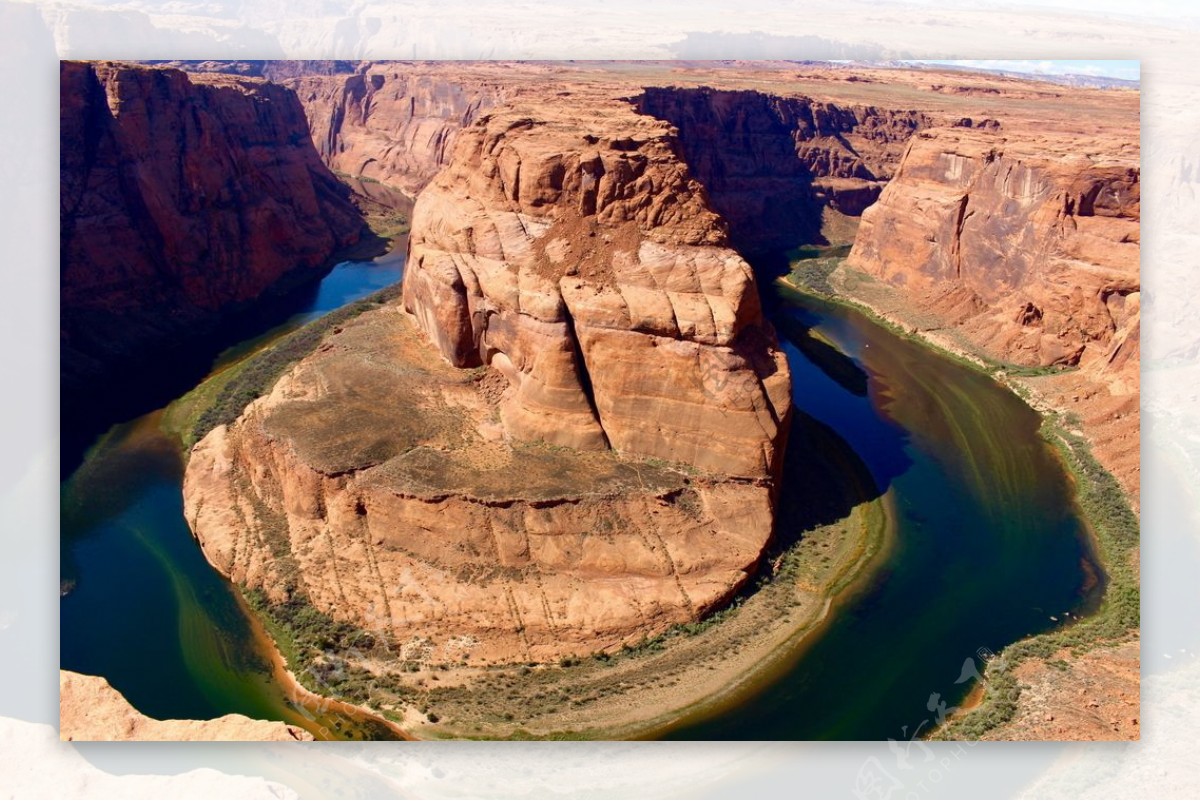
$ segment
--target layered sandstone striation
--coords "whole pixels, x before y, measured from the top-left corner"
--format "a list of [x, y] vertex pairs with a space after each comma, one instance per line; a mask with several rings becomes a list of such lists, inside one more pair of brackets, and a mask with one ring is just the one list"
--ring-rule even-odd
[[268, 62], [266, 74], [294, 90], [304, 105], [313, 142], [325, 163], [336, 172], [354, 178], [380, 182], [412, 198], [448, 163], [457, 134], [483, 111], [499, 103], [508, 91], [500, 77], [389, 62], [342, 64], [324, 70], [301, 61], [302, 67], [289, 68], [289, 62]]
[[314, 737], [302, 728], [280, 722], [257, 720], [241, 715], [231, 714], [210, 720], [158, 720], [141, 714], [103, 678], [60, 669], [60, 738], [65, 741], [312, 741]]
[[367, 232], [345, 189], [321, 162], [310, 140], [302, 107], [290, 90], [263, 80], [232, 75], [201, 74], [115, 63], [61, 63], [61, 333], [64, 400], [71, 403], [83, 389], [100, 387], [116, 373], [209, 335], [231, 310], [245, 308], [266, 294], [314, 277], [337, 250], [356, 242]]
[[511, 384], [501, 404], [501, 418], [511, 436], [583, 449], [605, 448], [684, 463], [734, 476], [765, 479], [775, 474], [791, 391], [786, 363], [762, 314], [751, 268], [729, 247], [725, 223], [709, 208], [703, 190], [677, 155], [675, 133], [661, 122], [635, 114], [625, 102], [599, 98], [537, 110], [516, 108], [493, 114], [461, 135], [454, 163], [425, 190], [416, 206], [403, 301], [448, 361], [459, 366], [492, 365]]
[[822, 210], [827, 207], [854, 218], [877, 199], [883, 186], [891, 177], [912, 133], [934, 123], [929, 115], [917, 111], [835, 103], [798, 95], [772, 94], [756, 90], [723, 90], [710, 88], [648, 87], [637, 99], [639, 111], [668, 121], [677, 127], [687, 161], [706, 188], [714, 207], [729, 223], [735, 241], [742, 251], [768, 252], [821, 241]]
[[365, 314], [334, 334], [232, 425], [215, 429], [193, 450], [185, 482], [186, 514], [211, 563], [236, 582], [264, 589], [277, 602], [301, 596], [335, 617], [384, 633], [404, 657], [473, 664], [548, 660], [618, 648], [698, 617], [727, 600], [752, 572], [771, 533], [775, 485], [791, 407], [788, 365], [761, 313], [752, 270], [729, 246], [726, 227], [679, 156], [675, 130], [614, 96], [592, 93], [550, 104], [517, 106], [485, 115], [459, 135], [451, 164], [422, 192], [415, 209], [402, 305]]
[[604, 450], [588, 451], [507, 441], [496, 403], [505, 381], [493, 371], [456, 369], [438, 358], [412, 319], [393, 307], [367, 313], [332, 336], [232, 425], [215, 429], [194, 448], [185, 477], [185, 514], [211, 563], [235, 582], [264, 589], [275, 603], [302, 597], [336, 618], [351, 621], [393, 644], [396, 659], [469, 664], [540, 661], [613, 649], [698, 616], [727, 599], [756, 563], [773, 524], [768, 483], [739, 482]]
[[1007, 361], [1025, 365], [1078, 365], [1121, 373], [1137, 366], [1139, 222], [1140, 192], [1136, 150], [1103, 158], [1078, 153], [1078, 142], [1013, 140], [991, 132], [955, 128], [926, 131], [915, 138], [896, 178], [885, 191], [878, 205], [866, 211], [848, 264], [925, 297], [938, 309], [954, 315], [960, 327], [982, 346]]
[[964, 341], [969, 350], [1021, 367], [1068, 369], [1065, 373], [1030, 380], [1052, 406], [1077, 412], [1102, 461], [1137, 498], [1137, 416], [1140, 352], [1140, 175], [1136, 128], [1093, 132], [1021, 129], [1009, 131], [955, 127], [924, 130], [913, 137], [900, 168], [875, 205], [863, 212], [860, 229], [846, 265], [894, 286], [912, 306]]

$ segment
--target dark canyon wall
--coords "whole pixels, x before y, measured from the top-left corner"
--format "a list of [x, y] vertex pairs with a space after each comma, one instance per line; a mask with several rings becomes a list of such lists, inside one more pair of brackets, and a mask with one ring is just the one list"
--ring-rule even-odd
[[376, 181], [401, 191], [412, 199], [448, 162], [456, 135], [482, 112], [502, 101], [507, 92], [502, 82], [444, 69], [435, 71], [410, 65], [366, 62], [355, 66], [352, 74], [326, 69], [306, 70], [283, 62], [270, 62], [265, 72], [294, 90], [304, 105], [314, 144], [327, 165], [334, 171], [353, 177]]
[[714, 207], [728, 222], [734, 244], [745, 252], [768, 252], [821, 241], [822, 211], [827, 207], [854, 217], [876, 200], [885, 182], [891, 178], [908, 137], [932, 121], [920, 112], [832, 104], [798, 96], [782, 97], [754, 91], [650, 87], [634, 101], [639, 111], [666, 121], [678, 127], [684, 157], [709, 194]]
[[188, 75], [176, 70], [107, 63], [61, 63], [61, 347], [63, 407], [95, 401], [95, 393], [119, 390], [110, 384], [211, 334], [227, 314], [267, 295], [316, 277], [339, 249], [355, 243], [367, 233], [347, 191], [322, 163], [310, 140], [303, 109], [292, 91], [264, 80], [228, 75]]

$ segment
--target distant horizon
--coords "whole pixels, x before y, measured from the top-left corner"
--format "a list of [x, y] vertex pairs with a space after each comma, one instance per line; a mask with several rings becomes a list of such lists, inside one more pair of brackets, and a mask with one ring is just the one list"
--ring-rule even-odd
[[1023, 73], [1033, 75], [1056, 76], [1074, 75], [1140, 82], [1140, 60], [1081, 60], [1019, 59], [1015, 60], [993, 59], [938, 60], [930, 59], [905, 59], [904, 63], [950, 66], [983, 71], [1003, 71]]

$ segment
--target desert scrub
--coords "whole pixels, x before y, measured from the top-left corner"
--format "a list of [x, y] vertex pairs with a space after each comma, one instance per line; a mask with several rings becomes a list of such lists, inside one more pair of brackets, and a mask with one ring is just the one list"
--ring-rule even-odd
[[1093, 614], [1057, 629], [1012, 644], [987, 666], [984, 701], [980, 706], [933, 732], [933, 739], [978, 739], [989, 731], [1014, 718], [1021, 688], [1012, 673], [1025, 659], [1042, 658], [1061, 670], [1069, 667], [1060, 659], [1050, 659], [1064, 649], [1080, 654], [1101, 646], [1119, 644], [1135, 634], [1140, 625], [1140, 578], [1131, 561], [1139, 543], [1138, 521], [1117, 481], [1096, 459], [1084, 439], [1063, 427], [1061, 416], [1051, 415], [1044, 418], [1040, 434], [1057, 449], [1076, 484], [1078, 503], [1091, 533], [1096, 555], [1106, 573], [1107, 584], [1099, 609]]
[[787, 253], [790, 269], [790, 278], [797, 285], [823, 296], [831, 297], [837, 295], [828, 280], [834, 270], [842, 263], [849, 252], [850, 246], [842, 245], [830, 247], [809, 246], [798, 248]]
[[214, 428], [231, 423], [238, 418], [250, 403], [268, 392], [274, 385], [296, 362], [315, 351], [328, 333], [367, 311], [381, 307], [399, 297], [403, 285], [396, 283], [334, 311], [288, 334], [269, 346], [204, 382], [178, 401], [168, 410], [169, 424], [178, 434], [184, 449], [188, 450]]
[[261, 618], [302, 686], [317, 694], [346, 700], [360, 705], [374, 700], [377, 704], [382, 694], [394, 696], [404, 695], [401, 688], [389, 675], [379, 676], [354, 663], [354, 660], [374, 656], [392, 656], [391, 648], [381, 637], [348, 623], [335, 620], [314, 607], [305, 596], [297, 595], [282, 603], [273, 603], [261, 589], [242, 586], [241, 591], [248, 604]]

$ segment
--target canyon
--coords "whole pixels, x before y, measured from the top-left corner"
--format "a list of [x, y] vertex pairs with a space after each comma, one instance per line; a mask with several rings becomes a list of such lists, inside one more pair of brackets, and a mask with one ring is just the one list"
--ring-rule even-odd
[[1041, 369], [1025, 379], [1045, 405], [1072, 413], [1091, 438], [1097, 455], [1136, 501], [1139, 495], [1138, 414], [1140, 355], [1140, 176], [1137, 143], [1115, 139], [1104, 129], [1088, 138], [1075, 131], [1040, 130], [1035, 134], [999, 137], [979, 130], [954, 128], [923, 131], [912, 139], [900, 170], [873, 207], [867, 209], [845, 266], [896, 288], [901, 303], [884, 301], [880, 308], [908, 307], [895, 317], [913, 328], [949, 332], [940, 342], [956, 351], [980, 355], [1019, 375]]
[[[64, 355], [82, 341], [72, 365], [104, 361], [86, 348], [114, 310], [146, 301], [184, 308], [170, 325], [199, 329], [289, 279], [319, 272], [334, 252], [370, 237], [344, 183], [381, 204], [414, 200], [401, 297], [337, 326], [234, 420], [209, 430], [190, 452], [183, 484], [185, 519], [213, 568], [277, 608], [302, 605], [371, 635], [355, 666], [382, 676], [397, 667], [549, 665], [630, 649], [726, 607], [763, 568], [777, 523], [794, 390], [789, 364], [765, 308], [765, 286], [807, 248], [848, 248], [829, 285], [906, 330], [1019, 379], [1036, 405], [1069, 414], [1136, 504], [1139, 336], [1139, 184], [1136, 93], [1073, 89], [987, 75], [783, 64], [583, 65], [375, 62], [213, 62], [164, 66], [64, 65], [74, 99], [63, 119], [109, 119], [101, 135], [72, 132], [87, 163], [64, 165], [64, 221], [69, 173], [85, 177], [64, 231], [75, 265], [97, 261], [91, 284], [62, 269], [79, 335], [64, 321]], [[284, 153], [246, 188], [170, 153], [228, 147], [204, 123], [181, 122], [186, 94], [200, 93], [227, 131], [253, 120], [252, 153]], [[195, 138], [163, 142], [137, 165], [108, 155], [161, 124]], [[123, 219], [153, 207], [174, 209], [153, 237]], [[159, 98], [162, 108], [113, 101], [124, 91]], [[132, 176], [175, 188], [148, 200]], [[234, 220], [203, 232], [187, 223], [199, 219]], [[197, 244], [200, 237], [230, 245], [218, 255]], [[273, 179], [305, 190], [271, 191]]]
[[[561, 115], [517, 106], [485, 117], [458, 138], [454, 160], [422, 193], [416, 206], [400, 307], [372, 312], [334, 335], [231, 426], [217, 428], [196, 445], [185, 481], [185, 514], [211, 561], [235, 580], [262, 589], [280, 603], [295, 593], [362, 626], [381, 625], [392, 640], [424, 650], [432, 661], [493, 662], [548, 661], [618, 648], [694, 620], [727, 600], [748, 578], [772, 532], [772, 506], [790, 404], [787, 365], [762, 314], [751, 268], [727, 244], [725, 229], [678, 158], [668, 127], [614, 100], [592, 97]], [[284, 576], [280, 548], [297, 564]], [[439, 351], [446, 364], [430, 366], [430, 347]], [[268, 550], [271, 527], [281, 545]]]
[[311, 132], [327, 164], [345, 175], [370, 179], [414, 197], [445, 165], [457, 135], [485, 110], [526, 96], [535, 108], [565, 102], [582, 90], [605, 89], [677, 129], [681, 156], [728, 227], [730, 245], [759, 264], [779, 265], [779, 252], [814, 243], [855, 244], [841, 272], [873, 278], [896, 291], [884, 299], [863, 295], [854, 299], [957, 352], [1016, 367], [1040, 404], [1075, 414], [1102, 459], [1137, 505], [1140, 490], [1137, 453], [1140, 352], [1140, 175], [1136, 92], [1072, 89], [997, 75], [743, 63], [722, 65], [719, 82], [708, 65], [689, 62], [605, 70], [603, 66], [470, 63], [452, 68], [424, 63], [346, 62], [306, 72], [294, 62], [267, 62], [255, 68], [295, 89], [306, 108]]
[[129, 385], [164, 371], [160, 363], [181, 363], [190, 349], [214, 339], [242, 313], [257, 312], [265, 297], [278, 296], [320, 275], [337, 253], [371, 236], [349, 194], [321, 161], [309, 137], [303, 109], [293, 92], [262, 79], [230, 75], [193, 73], [110, 62], [63, 62], [60, 66], [61, 373], [64, 416], [95, 416], [97, 407], [117, 417]]

